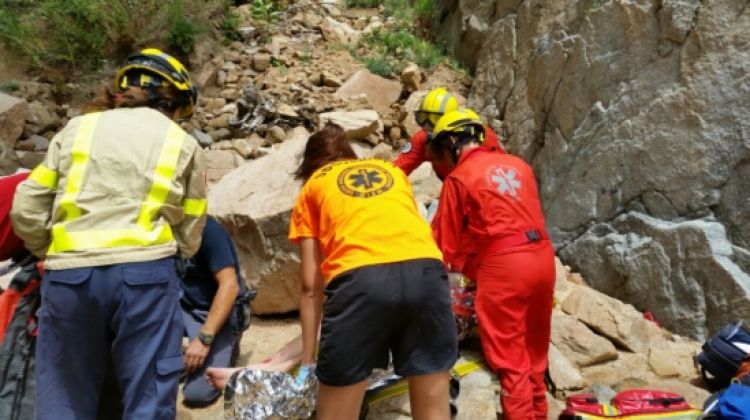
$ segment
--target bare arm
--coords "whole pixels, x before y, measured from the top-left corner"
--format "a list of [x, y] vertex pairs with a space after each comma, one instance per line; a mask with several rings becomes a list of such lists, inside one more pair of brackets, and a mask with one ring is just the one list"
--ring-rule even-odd
[[[239, 286], [235, 269], [230, 266], [222, 269], [214, 273], [214, 277], [219, 286], [213, 300], [206, 320], [201, 328], [201, 332], [215, 336], [226, 322], [230, 315], [236, 298], [239, 291]], [[192, 340], [186, 352], [185, 358], [186, 370], [192, 372], [203, 365], [211, 346], [203, 344], [197, 337]]]
[[300, 243], [302, 274], [302, 280], [300, 302], [300, 313], [302, 332], [303, 349], [301, 361], [304, 364], [310, 364], [314, 362], [315, 351], [322, 312], [323, 302], [323, 290], [324, 282], [319, 270], [322, 258], [318, 241], [313, 238], [301, 238]]

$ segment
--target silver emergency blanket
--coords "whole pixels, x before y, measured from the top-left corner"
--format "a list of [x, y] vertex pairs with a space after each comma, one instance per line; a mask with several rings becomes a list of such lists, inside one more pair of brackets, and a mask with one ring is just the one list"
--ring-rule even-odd
[[314, 371], [310, 373], [300, 385], [295, 382], [295, 377], [287, 373], [248, 369], [242, 369], [233, 375], [224, 391], [224, 409], [225, 419], [242, 420], [271, 420], [294, 419], [307, 419], [312, 416], [316, 406], [317, 386], [317, 380]]

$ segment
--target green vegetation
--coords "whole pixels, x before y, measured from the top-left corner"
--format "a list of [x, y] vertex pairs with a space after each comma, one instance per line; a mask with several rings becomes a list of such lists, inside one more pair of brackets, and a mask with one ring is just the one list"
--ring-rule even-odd
[[347, 0], [347, 6], [351, 8], [373, 8], [377, 7], [383, 3], [383, 0]]
[[0, 92], [11, 93], [17, 91], [20, 87], [19, 83], [14, 80], [10, 80], [0, 83]]
[[225, 11], [224, 15], [221, 21], [219, 28], [223, 34], [226, 41], [237, 41], [241, 39], [240, 34], [238, 30], [241, 18], [233, 9], [227, 7]]
[[[444, 47], [419, 35], [426, 33], [425, 28], [431, 23], [434, 12], [434, 0], [384, 0], [385, 14], [396, 21], [393, 25], [370, 32], [360, 40], [358, 48], [350, 50], [353, 56], [363, 62], [371, 72], [383, 76], [388, 76], [400, 73], [410, 61], [417, 64], [423, 69], [430, 70], [440, 63], [447, 59]], [[365, 7], [364, 4], [371, 4], [375, 6], [381, 4], [382, 0], [349, 0], [349, 6]]]
[[281, 9], [282, 5], [280, 0], [253, 0], [251, 8], [253, 19], [262, 24], [268, 25], [276, 23], [281, 15]]
[[400, 73], [409, 62], [417, 63], [422, 69], [431, 69], [446, 59], [443, 48], [416, 36], [406, 29], [399, 29], [393, 32], [382, 30], [377, 30], [365, 36], [360, 42], [366, 46], [366, 54], [360, 57], [371, 72], [385, 76], [396, 73]]
[[193, 51], [197, 36], [209, 33], [211, 19], [222, 22], [220, 29], [226, 34], [236, 33], [237, 18], [228, 15], [231, 2], [227, 0], [176, 0], [170, 1], [146, 0], [46, 0], [31, 1], [22, 0], [0, 0], [0, 44], [26, 59], [34, 69], [40, 69], [58, 79], [69, 79], [78, 73], [83, 73], [98, 69], [105, 59], [121, 60], [136, 49], [148, 46], [163, 48], [173, 54], [183, 57]]

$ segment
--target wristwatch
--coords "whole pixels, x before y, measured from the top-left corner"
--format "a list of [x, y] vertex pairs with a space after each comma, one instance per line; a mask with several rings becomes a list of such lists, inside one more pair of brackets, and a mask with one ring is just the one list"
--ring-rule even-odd
[[199, 341], [205, 345], [211, 345], [214, 340], [214, 335], [203, 333], [205, 332], [198, 332], [197, 337]]

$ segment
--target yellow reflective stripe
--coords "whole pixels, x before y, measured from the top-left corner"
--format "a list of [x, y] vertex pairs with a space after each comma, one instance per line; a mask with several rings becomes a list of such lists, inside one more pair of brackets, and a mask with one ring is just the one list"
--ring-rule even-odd
[[64, 225], [58, 224], [52, 227], [52, 236], [53, 240], [48, 251], [49, 255], [60, 253], [73, 250], [102, 249], [124, 247], [142, 247], [169, 243], [174, 240], [170, 226], [166, 223], [151, 231], [145, 231], [139, 228], [125, 229], [113, 229], [93, 231], [81, 231], [69, 232]]
[[67, 184], [63, 195], [60, 200], [59, 209], [65, 212], [65, 221], [73, 220], [79, 217], [81, 213], [80, 208], [76, 205], [75, 200], [80, 190], [83, 178], [89, 159], [91, 144], [97, 121], [102, 113], [91, 113], [83, 116], [74, 140], [71, 154], [72, 160], [72, 164], [68, 174]]
[[182, 148], [185, 135], [184, 131], [176, 124], [170, 124], [154, 173], [152, 185], [146, 200], [142, 203], [138, 218], [137, 224], [144, 230], [149, 231], [153, 229], [153, 220], [165, 202], [169, 193], [177, 163]]
[[[375, 404], [383, 400], [408, 392], [408, 382], [404, 379], [402, 379], [389, 385], [366, 398], [367, 403], [370, 405]], [[452, 373], [461, 378], [483, 367], [483, 363], [478, 360], [470, 360], [468, 361], [456, 363], [451, 370]]]
[[603, 413], [608, 416], [612, 416], [617, 414], [617, 411], [615, 407], [610, 404], [606, 403], [602, 403]]
[[205, 214], [207, 210], [207, 199], [193, 199], [185, 198], [182, 204], [184, 213], [185, 215], [198, 217]]
[[366, 399], [368, 405], [372, 405], [377, 403], [383, 400], [394, 397], [398, 395], [402, 395], [407, 393], [409, 389], [408, 383], [406, 379], [402, 379], [377, 392]]
[[42, 186], [51, 190], [56, 190], [58, 183], [58, 175], [57, 171], [48, 168], [44, 165], [40, 164], [33, 170], [28, 178], [36, 182]]
[[473, 372], [478, 370], [483, 367], [483, 363], [478, 360], [471, 360], [459, 363], [456, 363], [452, 369], [452, 373], [461, 378]]

